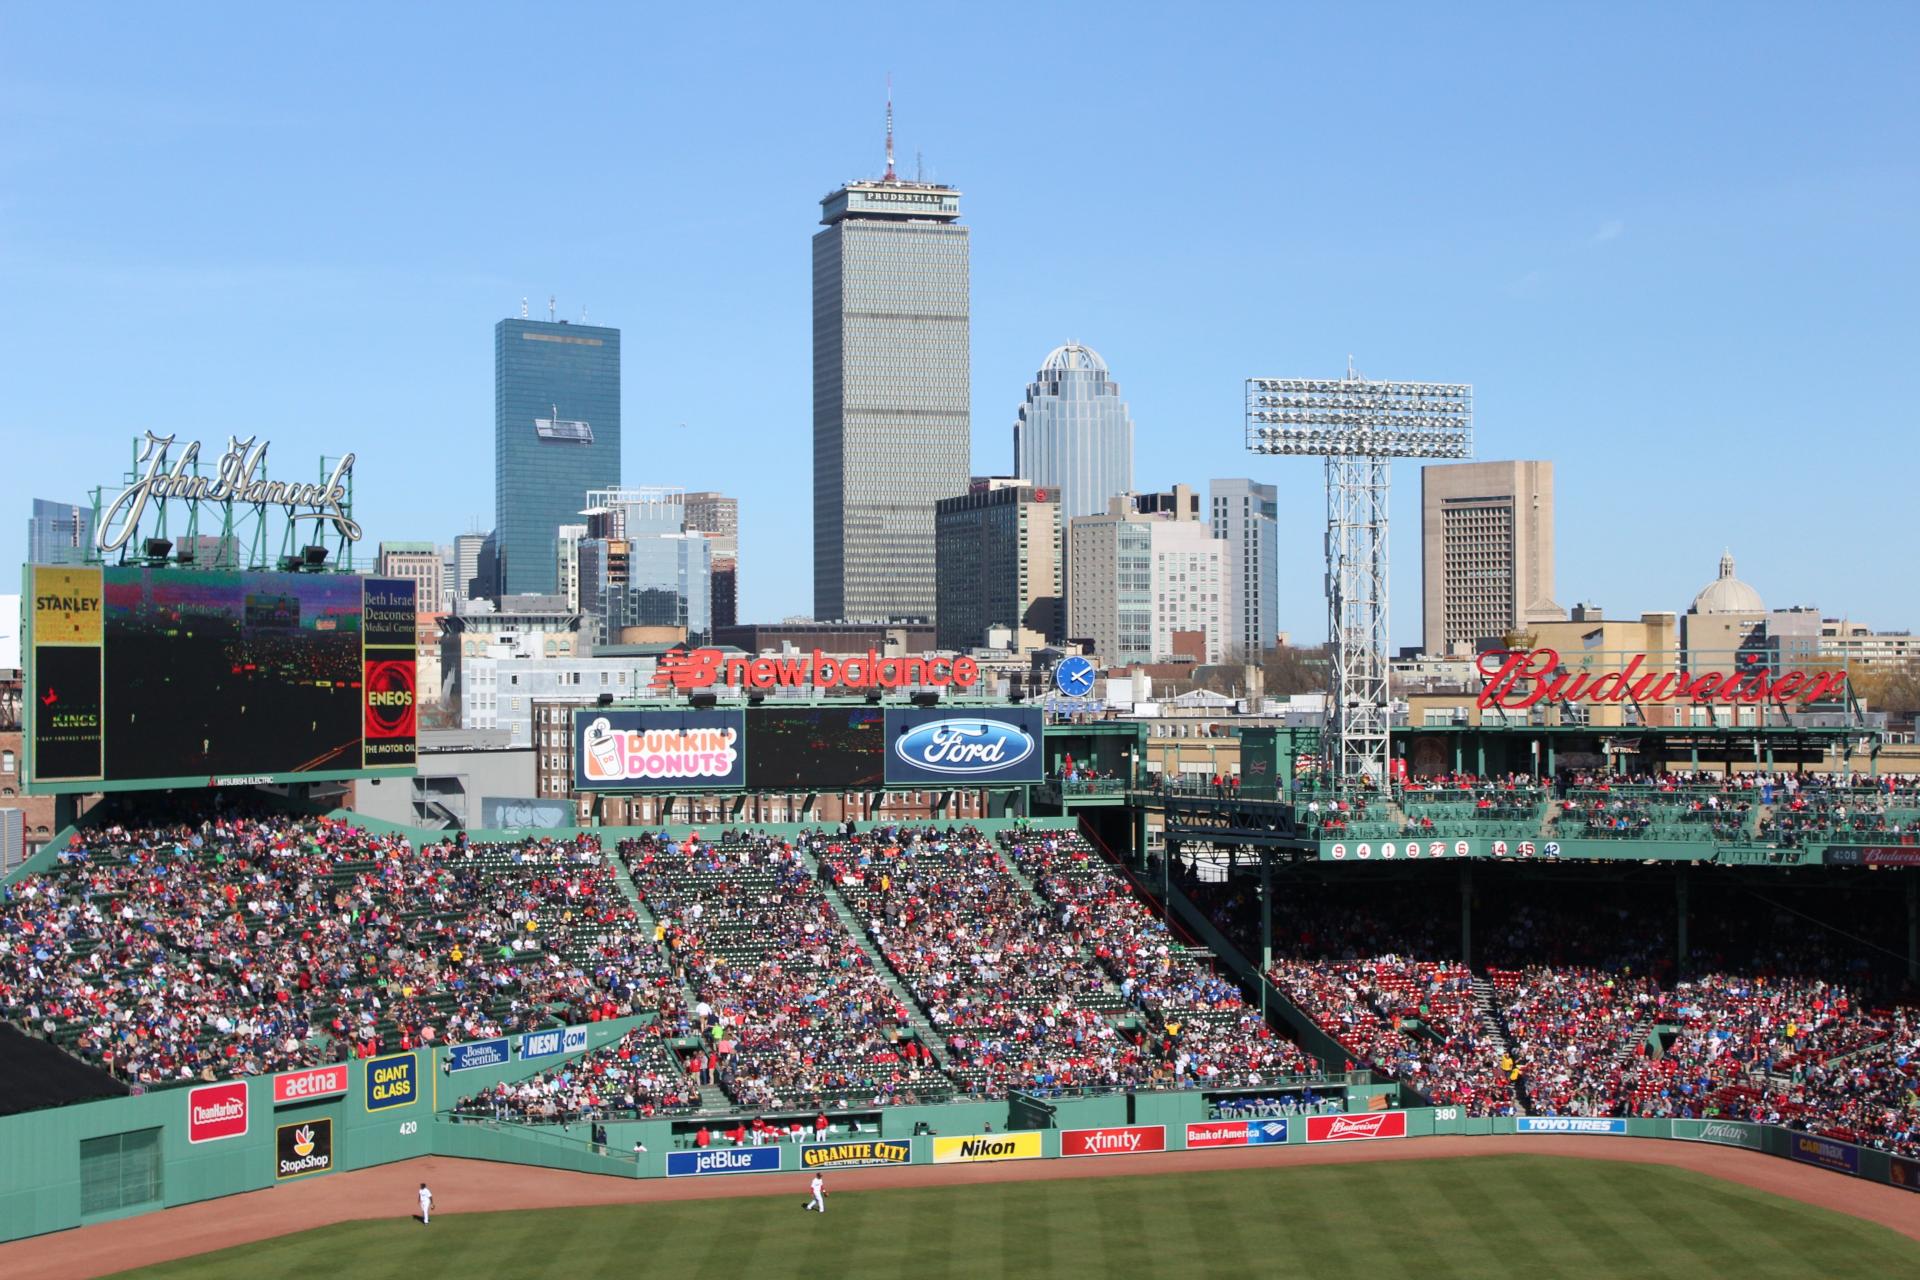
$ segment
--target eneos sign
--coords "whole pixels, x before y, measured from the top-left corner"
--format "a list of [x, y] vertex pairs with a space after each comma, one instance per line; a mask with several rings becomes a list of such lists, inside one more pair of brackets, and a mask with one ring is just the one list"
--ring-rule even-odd
[[689, 651], [669, 651], [658, 659], [651, 687], [658, 691], [688, 692], [720, 684], [750, 689], [793, 687], [860, 690], [896, 689], [916, 686], [970, 688], [979, 680], [979, 666], [972, 658], [884, 658], [871, 649], [866, 655], [835, 659], [816, 649], [810, 656], [769, 658], [730, 655], [720, 649], [702, 648]]
[[1705, 703], [1783, 704], [1791, 700], [1809, 704], [1842, 694], [1847, 680], [1846, 671], [1786, 672], [1775, 678], [1765, 666], [1736, 672], [1641, 671], [1649, 656], [1635, 653], [1621, 670], [1600, 673], [1564, 671], [1560, 653], [1551, 647], [1528, 650], [1495, 650], [1480, 655], [1475, 665], [1486, 683], [1475, 701], [1480, 709], [1524, 710], [1541, 703], [1584, 702], [1592, 704]]
[[195, 1144], [246, 1135], [248, 1128], [248, 1087], [245, 1081], [231, 1081], [194, 1088], [188, 1095], [189, 1120], [188, 1127], [188, 1142]]

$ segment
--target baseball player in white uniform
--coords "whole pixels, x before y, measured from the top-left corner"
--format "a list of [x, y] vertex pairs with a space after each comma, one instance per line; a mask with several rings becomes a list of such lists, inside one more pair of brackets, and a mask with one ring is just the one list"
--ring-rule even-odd
[[811, 1181], [811, 1201], [803, 1205], [803, 1208], [825, 1213], [824, 1194], [824, 1182], [823, 1175], [816, 1170]]
[[419, 1186], [418, 1199], [421, 1220], [424, 1226], [430, 1224], [430, 1213], [433, 1201], [432, 1192], [424, 1182]]

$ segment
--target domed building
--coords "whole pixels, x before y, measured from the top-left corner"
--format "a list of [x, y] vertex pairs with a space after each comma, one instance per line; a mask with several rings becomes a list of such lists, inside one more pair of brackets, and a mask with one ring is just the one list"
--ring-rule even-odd
[[[1729, 549], [1720, 559], [1717, 577], [1699, 590], [1681, 621], [1681, 641], [1685, 667], [1691, 672], [1728, 671], [1759, 662], [1776, 671], [1814, 659], [1819, 649], [1820, 612], [1812, 606], [1770, 611], [1758, 590], [1737, 576], [1735, 560]], [[1753, 707], [1732, 708], [1721, 706], [1712, 711], [1716, 722], [1753, 724], [1759, 712]], [[1707, 714], [1704, 708], [1695, 708], [1695, 716]]]
[[1718, 577], [1700, 590], [1696, 595], [1688, 611], [1689, 615], [1714, 614], [1765, 614], [1766, 607], [1758, 591], [1735, 575], [1735, 559], [1728, 549], [1720, 559]]

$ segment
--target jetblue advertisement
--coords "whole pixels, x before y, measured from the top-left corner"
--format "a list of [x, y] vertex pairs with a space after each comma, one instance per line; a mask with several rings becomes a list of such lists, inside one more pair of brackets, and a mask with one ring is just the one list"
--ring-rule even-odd
[[885, 785], [935, 788], [1032, 784], [1044, 780], [1043, 713], [1039, 708], [886, 709], [885, 715]]

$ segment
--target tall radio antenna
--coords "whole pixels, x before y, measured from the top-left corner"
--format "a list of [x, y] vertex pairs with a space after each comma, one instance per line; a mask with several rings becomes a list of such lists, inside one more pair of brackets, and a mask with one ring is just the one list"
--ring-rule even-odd
[[885, 123], [886, 141], [885, 139], [886, 167], [882, 182], [896, 182], [894, 158], [894, 130], [891, 85], [891, 74], [888, 72]]

